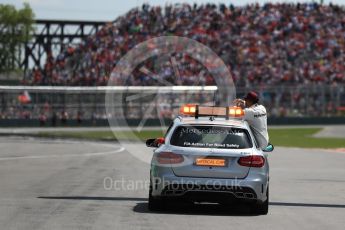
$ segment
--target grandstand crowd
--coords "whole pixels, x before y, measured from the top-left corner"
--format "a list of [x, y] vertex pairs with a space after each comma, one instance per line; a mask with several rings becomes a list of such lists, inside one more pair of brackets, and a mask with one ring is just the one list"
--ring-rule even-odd
[[[336, 84], [345, 81], [345, 8], [334, 5], [321, 5], [316, 3], [290, 4], [268, 4], [262, 5], [254, 4], [241, 7], [221, 4], [217, 5], [212, 4], [194, 5], [185, 4], [167, 5], [163, 7], [144, 4], [140, 7], [133, 9], [126, 14], [107, 24], [97, 33], [89, 37], [76, 47], [69, 47], [55, 57], [49, 54], [43, 69], [35, 68], [23, 79], [23, 83], [29, 85], [106, 85], [113, 69], [118, 61], [132, 48], [141, 42], [154, 37], [168, 35], [184, 36], [196, 40], [209, 47], [218, 54], [229, 68], [236, 85], [248, 87], [264, 85], [277, 85], [282, 83], [291, 85], [320, 83], [325, 84]], [[214, 78], [196, 62], [186, 55], [177, 54], [177, 58], [180, 75], [179, 79], [174, 78], [173, 68], [168, 64], [157, 73], [157, 77], [176, 85], [193, 85], [197, 76], [199, 85], [210, 85], [215, 84]], [[163, 83], [139, 71], [135, 71], [128, 79], [117, 79], [117, 85], [159, 85]], [[148, 49], [154, 51], [156, 44], [149, 44]], [[149, 66], [154, 59], [144, 64]]]
[[[291, 4], [267, 4], [261, 5], [255, 4], [238, 7], [232, 5], [196, 4], [180, 4], [160, 6], [152, 6], [145, 4], [138, 8], [133, 9], [126, 14], [107, 24], [95, 34], [91, 35], [75, 47], [69, 46], [62, 52], [55, 56], [48, 54], [44, 68], [34, 67], [23, 79], [23, 85], [86, 86], [107, 85], [109, 78], [113, 79], [112, 85], [152, 86], [169, 85], [215, 85], [217, 81], [204, 65], [182, 52], [177, 52], [172, 54], [177, 65], [173, 66], [171, 59], [155, 54], [135, 68], [129, 76], [112, 74], [112, 71], [121, 58], [137, 45], [151, 38], [173, 35], [194, 39], [212, 49], [224, 62], [230, 71], [237, 88], [244, 91], [255, 88], [260, 93], [262, 101], [267, 107], [271, 117], [300, 116], [324, 116], [339, 115], [339, 109], [345, 89], [341, 83], [345, 83], [345, 8], [335, 5], [322, 5], [315, 3]], [[17, 118], [28, 119], [37, 118], [43, 123], [50, 119], [53, 121], [75, 119], [104, 119], [110, 116], [104, 112], [87, 108], [54, 108], [46, 103], [38, 105], [30, 104], [21, 104], [14, 99], [0, 113], [1, 118]], [[159, 117], [171, 118], [180, 101], [178, 97], [165, 95], [159, 103], [161, 107]], [[131, 118], [141, 118], [143, 112], [141, 106], [133, 106], [129, 103]], [[147, 44], [145, 52], [156, 53], [158, 44], [151, 42]], [[152, 113], [148, 117], [156, 117], [158, 114]]]

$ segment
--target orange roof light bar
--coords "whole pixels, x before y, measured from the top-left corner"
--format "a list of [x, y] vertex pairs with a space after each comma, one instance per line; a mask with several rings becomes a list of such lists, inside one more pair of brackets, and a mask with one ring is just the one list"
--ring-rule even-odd
[[196, 111], [196, 105], [194, 104], [185, 104], [187, 105], [183, 105], [180, 109], [180, 113], [183, 115], [195, 115]]
[[242, 108], [238, 107], [234, 106], [236, 107], [229, 107], [229, 115], [233, 117], [243, 117], [244, 115], [244, 110]]
[[200, 116], [209, 116], [224, 117], [227, 119], [230, 117], [240, 118], [244, 116], [244, 112], [242, 108], [234, 106], [235, 107], [219, 107], [205, 106], [201, 106], [194, 104], [187, 104], [180, 107], [180, 114], [182, 115], [195, 116], [193, 117], [197, 118]]

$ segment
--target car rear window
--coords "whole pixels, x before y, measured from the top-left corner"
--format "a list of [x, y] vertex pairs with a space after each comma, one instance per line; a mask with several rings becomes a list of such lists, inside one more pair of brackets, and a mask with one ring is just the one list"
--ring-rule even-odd
[[251, 141], [247, 130], [238, 128], [218, 126], [178, 126], [175, 130], [171, 138], [170, 144], [175, 146], [186, 147], [208, 148], [231, 149], [243, 149], [250, 148], [253, 146]]

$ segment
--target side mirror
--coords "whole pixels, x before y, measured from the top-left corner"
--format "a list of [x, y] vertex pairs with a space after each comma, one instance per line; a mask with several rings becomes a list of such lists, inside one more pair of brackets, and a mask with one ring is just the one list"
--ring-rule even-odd
[[149, 147], [156, 147], [154, 146], [153, 146], [155, 141], [155, 139], [147, 139], [146, 142], [146, 146]]
[[269, 143], [267, 147], [264, 149], [263, 148], [263, 152], [272, 152], [274, 150], [274, 146], [273, 145]]
[[146, 146], [149, 147], [156, 147], [156, 148], [165, 143], [165, 139], [161, 137], [162, 138], [151, 139], [147, 139], [146, 142]]

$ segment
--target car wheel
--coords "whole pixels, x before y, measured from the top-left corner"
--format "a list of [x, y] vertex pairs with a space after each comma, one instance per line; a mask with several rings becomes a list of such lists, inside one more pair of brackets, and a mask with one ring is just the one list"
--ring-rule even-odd
[[266, 191], [267, 197], [266, 201], [262, 203], [258, 203], [254, 204], [251, 208], [251, 212], [254, 214], [261, 215], [266, 215], [268, 214], [269, 204], [269, 188], [267, 188], [267, 193]]
[[152, 194], [152, 186], [150, 183], [149, 194], [148, 205], [148, 209], [151, 211], [159, 211], [163, 210], [165, 205], [164, 204], [163, 200], [158, 198], [153, 197]]

